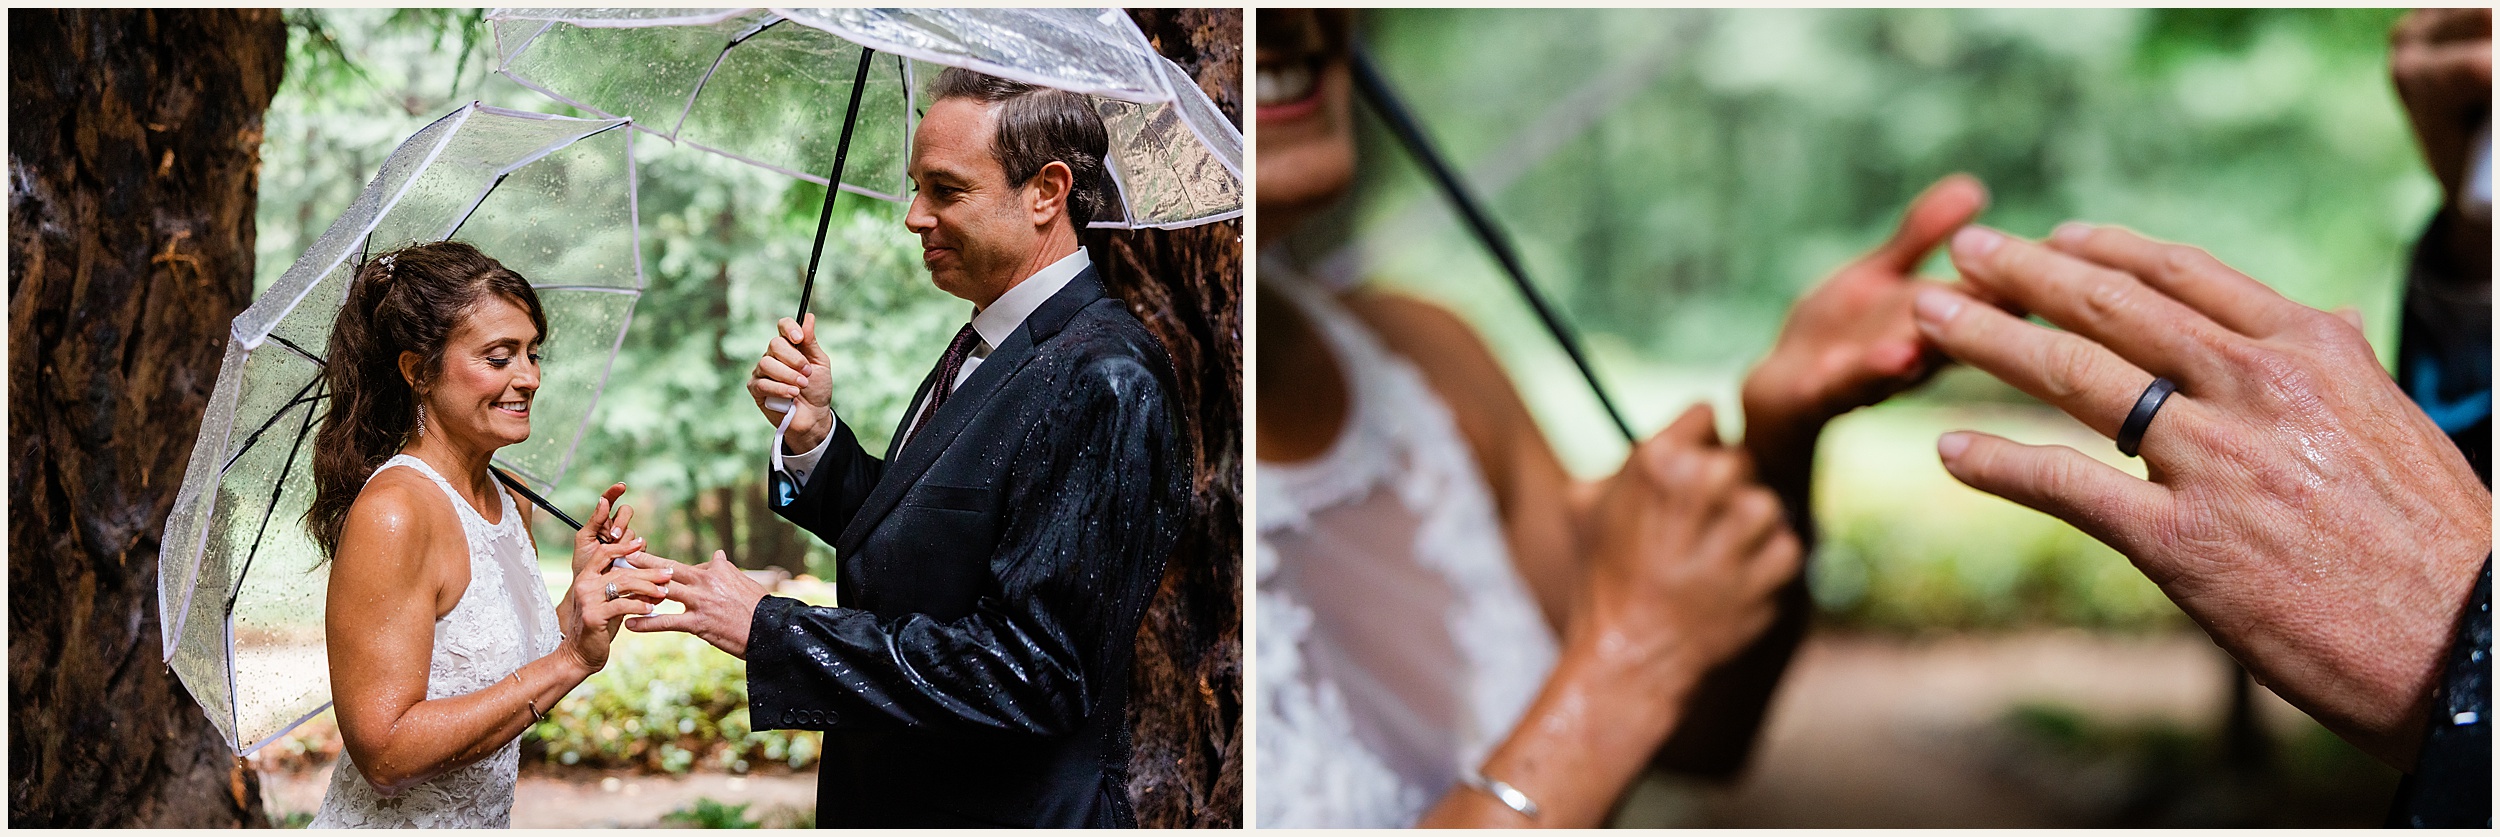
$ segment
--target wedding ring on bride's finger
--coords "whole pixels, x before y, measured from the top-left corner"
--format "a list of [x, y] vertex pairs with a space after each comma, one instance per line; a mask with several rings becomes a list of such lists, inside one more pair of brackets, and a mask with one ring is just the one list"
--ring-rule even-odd
[[612, 582], [605, 585], [604, 591], [607, 600], [612, 601], [620, 598], [622, 594], [617, 584]]

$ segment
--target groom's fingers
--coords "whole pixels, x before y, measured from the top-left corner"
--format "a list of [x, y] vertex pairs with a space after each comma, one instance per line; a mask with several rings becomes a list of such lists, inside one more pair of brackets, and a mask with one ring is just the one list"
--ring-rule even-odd
[[2129, 273], [2113, 269], [1988, 228], [1972, 225], [1955, 234], [1951, 247], [1953, 263], [1970, 282], [2016, 302], [2050, 322], [2098, 343], [2137, 367], [2191, 387], [2214, 386], [2238, 373], [2220, 361], [2221, 350], [2244, 339], [2176, 299], [2156, 290]]
[[[1940, 287], [1923, 289], [1914, 306], [1921, 333], [1951, 357], [1988, 374], [2069, 414], [2103, 436], [2114, 438], [2134, 404], [2152, 380], [2152, 374], [2139, 369], [2099, 345], [2074, 334], [2040, 327]], [[2203, 417], [2185, 393], [2173, 394], [2160, 412], [2169, 432], [2146, 435], [2142, 452], [2153, 461], [2161, 461], [2192, 435], [2180, 431], [2181, 426]]]
[[779, 374], [775, 377], [783, 377], [789, 375], [790, 371], [804, 366], [808, 362], [805, 353], [799, 349], [786, 337], [777, 337], [769, 343], [765, 354], [758, 365], [758, 372], [771, 374], [778, 368]]
[[2046, 242], [2050, 248], [2128, 273], [2234, 331], [2253, 337], [2266, 337], [2295, 322], [2310, 309], [2290, 301], [2265, 284], [2232, 269], [2203, 249], [2148, 239], [2122, 227], [2068, 222], [2057, 227]]
[[628, 630], [636, 632], [654, 632], [675, 631], [692, 632], [696, 624], [696, 614], [684, 613], [647, 615], [626, 620], [624, 624]]
[[816, 320], [814, 314], [809, 313], [798, 345], [809, 362], [829, 364], [829, 360], [816, 339]]
[[2068, 447], [2024, 445], [1984, 433], [1959, 431], [1940, 436], [1937, 449], [1946, 471], [1967, 485], [2056, 517], [2128, 555], [2147, 555], [2134, 534], [2148, 531], [2148, 524], [2167, 514], [2168, 489], [2137, 478]]
[[803, 385], [806, 381], [806, 375], [801, 368], [808, 365], [805, 361], [794, 358], [788, 363], [781, 357], [768, 355], [760, 360], [757, 369], [761, 380], [792, 385]]

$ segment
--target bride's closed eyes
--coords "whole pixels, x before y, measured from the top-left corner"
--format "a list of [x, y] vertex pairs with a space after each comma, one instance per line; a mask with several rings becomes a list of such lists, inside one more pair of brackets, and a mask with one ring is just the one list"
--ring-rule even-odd
[[[489, 365], [498, 369], [506, 368], [514, 357], [509, 354], [495, 354], [486, 358]], [[543, 365], [543, 356], [541, 352], [531, 351], [526, 354], [532, 365]]]

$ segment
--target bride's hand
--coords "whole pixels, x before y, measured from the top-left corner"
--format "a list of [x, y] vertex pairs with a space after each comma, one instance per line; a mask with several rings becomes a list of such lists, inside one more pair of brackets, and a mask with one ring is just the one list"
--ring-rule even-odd
[[566, 598], [571, 607], [565, 609], [564, 646], [579, 664], [592, 673], [605, 667], [613, 639], [620, 631], [624, 617], [652, 614], [656, 602], [664, 600], [672, 573], [664, 559], [635, 549], [618, 554], [631, 568], [613, 567], [609, 560], [601, 560], [576, 575]]
[[1973, 219], [1987, 204], [1987, 191], [1976, 179], [1956, 173], [1937, 182], [1912, 201], [1892, 238], [1874, 251], [1840, 268], [1795, 303], [1773, 349], [1744, 381], [1743, 396], [1749, 437], [1761, 430], [1803, 426], [1816, 427], [1848, 411], [1879, 402], [1926, 380], [1948, 361], [1922, 339], [1911, 316], [1911, 302], [1922, 284], [1916, 268], [1950, 235]]
[[1801, 563], [1802, 549], [1770, 491], [1750, 481], [1745, 457], [1717, 441], [1708, 405], [1697, 405], [1635, 451], [1618, 478], [1608, 482], [1595, 510], [1594, 547], [1581, 605], [1567, 630], [1567, 643], [1587, 650], [1612, 676], [1647, 701], [1683, 692], [1707, 671], [1743, 648], [1772, 623], [1775, 592], [1793, 578]]
[[620, 481], [604, 491], [590, 517], [576, 533], [571, 570], [577, 575], [594, 566], [606, 567], [614, 560], [629, 555], [642, 548], [644, 541], [629, 525], [634, 513], [633, 507], [616, 502], [626, 490], [626, 485]]

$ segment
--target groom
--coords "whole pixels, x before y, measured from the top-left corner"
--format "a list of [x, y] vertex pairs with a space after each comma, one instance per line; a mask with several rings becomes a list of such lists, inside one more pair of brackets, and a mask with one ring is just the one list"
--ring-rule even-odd
[[785, 319], [748, 385], [753, 397], [796, 399], [775, 447], [772, 504], [781, 515], [837, 546], [839, 608], [770, 596], [718, 554], [702, 567], [677, 567], [667, 594], [687, 611], [640, 619], [633, 629], [688, 631], [747, 661], [753, 726], [825, 730], [817, 822], [826, 826], [1003, 826], [1134, 827], [1125, 784], [1130, 745], [1125, 706], [1133, 640], [1187, 509], [1187, 466], [1169, 393], [1172, 373], [1165, 351], [1118, 299], [1108, 296], [1076, 234], [1112, 200], [1105, 173], [1106, 132], [1084, 97], [950, 68], [941, 75], [913, 139], [910, 174], [918, 189], [904, 223], [920, 238], [934, 284], [975, 307], [903, 417], [883, 458], [872, 457], [830, 405], [829, 362], [807, 327]]

